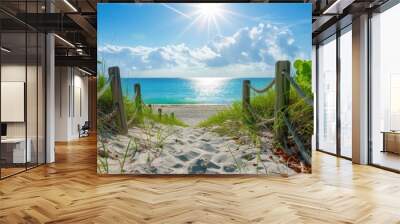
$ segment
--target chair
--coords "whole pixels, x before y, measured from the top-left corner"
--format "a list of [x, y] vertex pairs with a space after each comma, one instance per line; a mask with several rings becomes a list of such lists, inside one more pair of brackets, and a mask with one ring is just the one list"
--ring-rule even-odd
[[89, 135], [90, 125], [89, 121], [85, 121], [84, 125], [81, 127], [78, 123], [78, 126], [79, 138], [84, 137], [90, 136]]

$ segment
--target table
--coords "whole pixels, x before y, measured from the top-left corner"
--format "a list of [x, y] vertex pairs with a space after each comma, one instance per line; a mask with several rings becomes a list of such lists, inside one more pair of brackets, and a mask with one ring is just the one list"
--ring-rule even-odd
[[[32, 155], [31, 152], [31, 147], [32, 143], [30, 138], [24, 139], [26, 138], [4, 138], [6, 139], [1, 139], [1, 148], [2, 152], [1, 153], [2, 159], [3, 159], [8, 163], [18, 164], [22, 163], [31, 162]], [[25, 152], [25, 146], [26, 142], [28, 143]]]
[[400, 131], [384, 131], [380, 133], [383, 133], [383, 148], [382, 152], [390, 152], [398, 154], [400, 154]]

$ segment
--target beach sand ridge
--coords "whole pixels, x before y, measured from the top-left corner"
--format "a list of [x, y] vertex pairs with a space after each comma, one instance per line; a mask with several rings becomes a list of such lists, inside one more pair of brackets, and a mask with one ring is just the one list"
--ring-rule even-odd
[[[280, 161], [280, 157], [274, 154], [272, 150], [273, 135], [268, 132], [262, 133], [260, 148], [254, 145], [247, 136], [242, 136], [238, 139], [228, 136], [222, 136], [214, 132], [212, 128], [206, 128], [196, 127], [196, 124], [227, 106], [213, 105], [202, 105], [200, 106], [161, 106], [164, 111], [174, 112], [178, 118], [192, 125], [188, 127], [170, 126], [149, 122], [143, 127], [130, 127], [128, 134], [115, 136], [105, 143], [108, 153], [108, 174], [115, 174], [231, 174], [292, 175], [296, 172]], [[99, 149], [103, 148], [99, 142]], [[105, 153], [100, 150], [100, 155]]]

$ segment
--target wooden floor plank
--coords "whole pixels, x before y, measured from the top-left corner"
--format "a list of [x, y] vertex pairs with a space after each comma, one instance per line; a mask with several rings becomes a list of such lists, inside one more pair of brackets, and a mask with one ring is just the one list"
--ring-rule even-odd
[[312, 175], [302, 174], [288, 178], [278, 177], [235, 176], [221, 177], [197, 176], [184, 177], [148, 176], [97, 176], [96, 171], [96, 137], [91, 137], [66, 144], [56, 144], [56, 163], [40, 167], [0, 181], [0, 223], [386, 223], [400, 223], [400, 175], [368, 166], [353, 165], [351, 162], [318, 152], [313, 153], [313, 171]]

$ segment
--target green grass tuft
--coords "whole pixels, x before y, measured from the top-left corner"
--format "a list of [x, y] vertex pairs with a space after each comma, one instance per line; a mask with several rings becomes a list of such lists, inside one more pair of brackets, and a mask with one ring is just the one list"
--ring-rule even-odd
[[[231, 107], [220, 112], [200, 123], [199, 126], [212, 128], [217, 132], [223, 135], [228, 135], [239, 138], [245, 134], [252, 136], [256, 135], [263, 129], [267, 129], [274, 131], [284, 124], [282, 116], [275, 117], [275, 90], [271, 89], [265, 93], [252, 96], [250, 101], [251, 107], [250, 116], [245, 114], [243, 110], [241, 101], [234, 102]], [[290, 102], [286, 110], [288, 117], [292, 124], [296, 128], [295, 132], [299, 135], [306, 147], [311, 148], [311, 138], [313, 131], [313, 107], [307, 104], [297, 93], [292, 87], [290, 93]], [[311, 84], [311, 61], [296, 60], [294, 64], [296, 71], [295, 80], [304, 91], [308, 97], [312, 97]], [[257, 138], [253, 138], [253, 141], [257, 141]]]
[[171, 114], [163, 114], [161, 117], [157, 114], [153, 112], [150, 108], [146, 106], [143, 111], [144, 117], [157, 123], [168, 125], [184, 126], [184, 127], [188, 125], [183, 122]]

